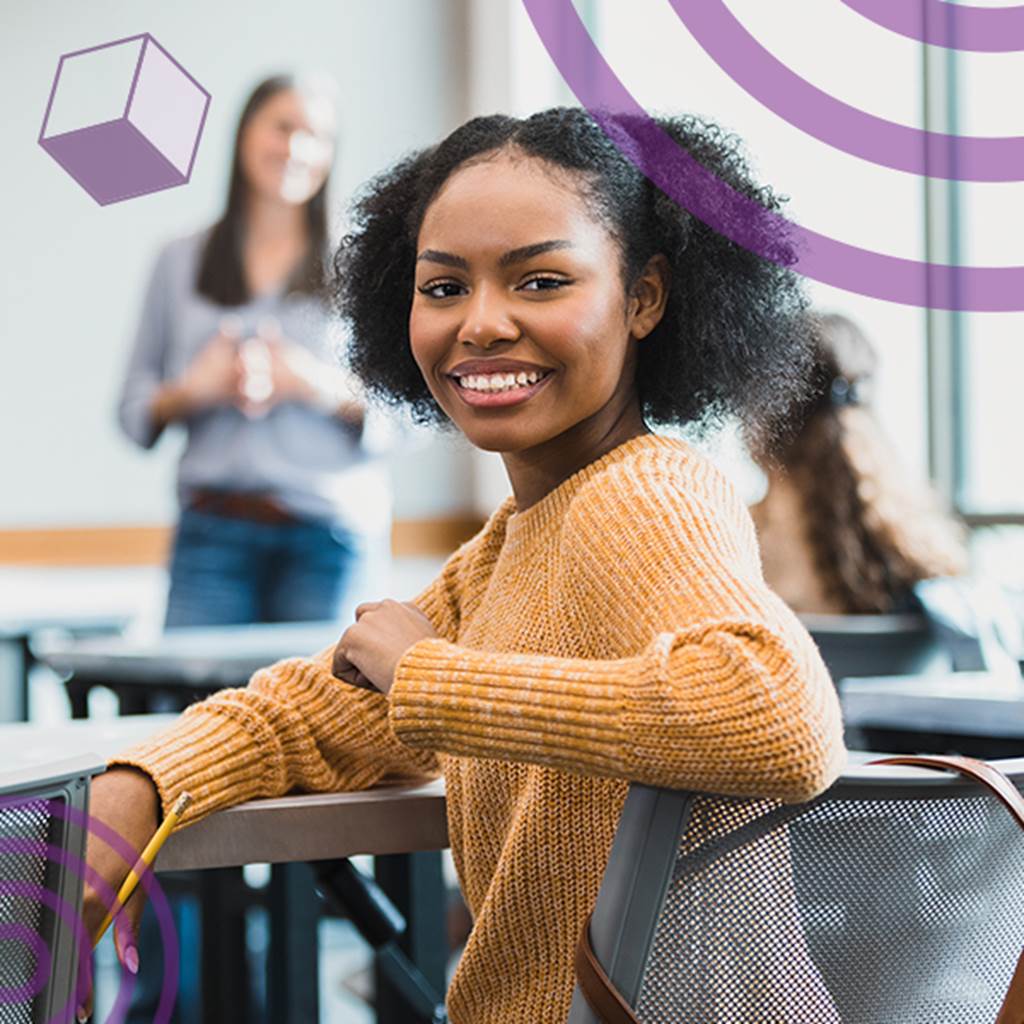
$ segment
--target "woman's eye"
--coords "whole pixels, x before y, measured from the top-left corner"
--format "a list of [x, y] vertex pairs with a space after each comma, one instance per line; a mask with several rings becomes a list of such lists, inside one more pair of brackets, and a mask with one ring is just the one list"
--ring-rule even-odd
[[463, 287], [456, 282], [446, 281], [427, 284], [418, 288], [420, 293], [429, 297], [440, 299], [453, 297], [461, 293]]
[[569, 280], [548, 276], [538, 276], [530, 279], [520, 286], [523, 290], [538, 291], [556, 290], [569, 284]]

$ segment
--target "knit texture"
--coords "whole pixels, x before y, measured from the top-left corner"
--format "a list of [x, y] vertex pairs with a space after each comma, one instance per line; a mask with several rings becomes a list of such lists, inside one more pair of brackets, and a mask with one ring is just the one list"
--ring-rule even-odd
[[571, 996], [573, 947], [599, 887], [629, 780], [682, 789], [803, 801], [826, 789], [845, 763], [838, 700], [816, 648], [793, 614], [764, 584], [752, 521], [729, 482], [686, 442], [651, 434], [632, 438], [578, 472], [522, 513], [508, 497], [479, 532], [450, 557], [438, 578], [414, 600], [440, 635], [414, 644], [400, 660], [390, 698], [349, 687], [330, 676], [331, 651], [279, 663], [256, 674], [247, 689], [226, 691], [186, 711], [176, 726], [118, 759], [152, 774], [166, 809], [185, 786], [197, 797], [187, 821], [246, 799], [301, 790], [344, 790], [444, 771], [452, 850], [475, 925], [447, 997], [452, 1024], [563, 1024]]

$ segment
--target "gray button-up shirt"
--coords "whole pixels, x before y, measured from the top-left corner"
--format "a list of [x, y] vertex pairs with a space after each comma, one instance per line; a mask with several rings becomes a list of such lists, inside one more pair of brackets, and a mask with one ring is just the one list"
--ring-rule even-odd
[[[358, 533], [380, 535], [389, 530], [391, 514], [390, 478], [383, 456], [400, 434], [382, 411], [368, 405], [363, 430], [300, 403], [281, 403], [261, 418], [251, 419], [234, 407], [220, 406], [186, 420], [187, 442], [178, 470], [178, 495], [183, 506], [196, 488], [213, 488], [268, 492], [297, 516], [344, 526]], [[221, 307], [196, 292], [200, 248], [208, 235], [205, 231], [170, 243], [160, 252], [149, 283], [121, 397], [118, 418], [127, 435], [144, 448], [152, 447], [159, 435], [149, 412], [153, 397], [163, 382], [179, 377], [204, 345], [217, 333], [226, 314], [239, 317], [245, 337], [255, 332], [261, 319], [273, 316], [284, 336], [328, 362], [336, 362], [339, 333], [321, 304], [307, 295], [264, 294], [239, 307]]]

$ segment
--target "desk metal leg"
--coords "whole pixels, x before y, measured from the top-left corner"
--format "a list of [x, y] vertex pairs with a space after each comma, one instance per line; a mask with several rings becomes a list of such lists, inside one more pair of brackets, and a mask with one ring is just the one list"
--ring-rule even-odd
[[0, 721], [18, 722], [28, 720], [29, 704], [29, 676], [32, 660], [27, 637], [21, 636], [13, 636], [0, 641]]
[[[448, 951], [445, 915], [446, 897], [441, 864], [441, 854], [436, 852], [375, 856], [375, 878], [406, 919], [407, 927], [397, 943], [438, 993], [445, 992], [445, 973]], [[405, 1024], [409, 1019], [408, 1005], [397, 991], [378, 962], [375, 969], [378, 1024]]]
[[202, 1024], [239, 1024], [251, 1020], [245, 938], [245, 883], [240, 869], [226, 868], [202, 871], [199, 875], [202, 956], [201, 960]]
[[319, 1018], [318, 927], [321, 899], [315, 891], [313, 870], [307, 863], [273, 865], [268, 898], [270, 942], [267, 964], [267, 982], [268, 1022], [316, 1022]]
[[88, 695], [92, 687], [92, 683], [80, 681], [76, 676], [72, 675], [65, 681], [65, 688], [70, 704], [72, 719], [84, 719], [89, 717]]
[[143, 714], [151, 711], [149, 704], [149, 695], [144, 689], [137, 687], [113, 687], [118, 702], [119, 716]]

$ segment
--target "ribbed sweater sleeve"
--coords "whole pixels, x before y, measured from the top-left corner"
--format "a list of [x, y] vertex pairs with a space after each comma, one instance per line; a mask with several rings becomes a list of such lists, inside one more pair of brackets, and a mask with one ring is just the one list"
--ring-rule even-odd
[[171, 727], [113, 759], [110, 766], [131, 765], [149, 774], [157, 786], [165, 814], [180, 793], [187, 789], [195, 800], [181, 823], [190, 824], [214, 811], [256, 798], [279, 796], [295, 789], [314, 792], [345, 791], [367, 788], [381, 782], [436, 775], [439, 766], [433, 752], [406, 747], [397, 739], [388, 722], [388, 702], [383, 695], [349, 686], [331, 676], [332, 646], [312, 657], [287, 659], [256, 672], [246, 688], [228, 689], [188, 708]]
[[409, 746], [461, 756], [531, 762], [569, 771], [621, 778], [658, 786], [803, 801], [825, 789], [841, 770], [845, 758], [838, 701], [831, 680], [807, 632], [763, 582], [751, 520], [731, 490], [712, 479], [665, 478], [639, 481], [624, 466], [579, 493], [566, 518], [561, 550], [576, 621], [647, 639], [630, 657], [598, 659], [481, 651], [435, 637], [418, 642], [400, 660], [391, 694], [391, 720], [397, 736]]

